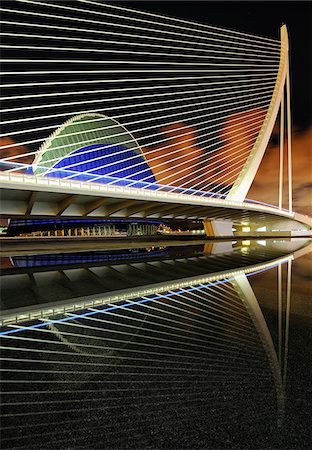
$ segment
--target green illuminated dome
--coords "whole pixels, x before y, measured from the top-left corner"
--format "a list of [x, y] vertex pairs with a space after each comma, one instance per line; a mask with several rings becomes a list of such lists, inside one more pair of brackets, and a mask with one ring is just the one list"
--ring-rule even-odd
[[77, 179], [85, 181], [92, 181], [124, 185], [132, 185], [134, 181], [141, 181], [140, 186], [156, 182], [153, 173], [149, 167], [138, 143], [130, 132], [115, 120], [100, 114], [83, 114], [72, 118], [59, 127], [41, 146], [32, 166], [34, 174], [52, 177]]

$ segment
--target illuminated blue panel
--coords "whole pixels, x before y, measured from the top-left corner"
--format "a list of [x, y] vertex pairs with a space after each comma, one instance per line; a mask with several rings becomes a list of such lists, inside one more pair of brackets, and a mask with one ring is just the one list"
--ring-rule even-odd
[[[152, 189], [157, 189], [157, 185], [149, 186], [149, 183], [156, 183], [153, 173], [143, 156], [121, 145], [108, 145], [104, 144], [96, 144], [84, 147], [76, 151], [65, 157], [56, 163], [51, 171], [45, 174], [50, 177], [65, 178], [71, 175], [71, 179], [76, 179], [82, 181], [92, 181], [96, 176], [101, 175], [95, 182], [106, 183], [110, 183], [122, 186], [132, 185], [132, 187], [149, 187]], [[74, 166], [64, 170], [60, 170], [70, 165], [75, 164]], [[83, 173], [86, 171], [93, 171], [89, 174]], [[143, 178], [145, 182], [140, 182]], [[113, 175], [107, 175], [113, 172]], [[133, 181], [139, 181], [134, 184]], [[82, 172], [77, 174], [74, 172]], [[127, 179], [123, 178], [130, 177]]]
[[70, 218], [62, 219], [57, 218], [29, 219], [19, 219], [13, 218], [9, 221], [11, 226], [24, 226], [40, 224], [40, 225], [47, 224], [57, 224], [61, 225], [78, 224], [102, 225], [109, 224], [114, 224], [118, 223], [123, 224], [139, 223], [150, 224], [154, 224], [158, 225], [164, 223], [165, 218], [160, 220], [154, 219], [146, 219], [138, 218], [126, 219], [122, 218], [114, 219], [74, 219]]
[[103, 263], [121, 261], [128, 261], [146, 259], [152, 259], [156, 257], [164, 257], [168, 255], [168, 250], [166, 249], [148, 251], [145, 249], [141, 249], [137, 251], [129, 250], [107, 252], [103, 252], [64, 254], [53, 254], [35, 255], [15, 256], [11, 258], [15, 267], [36, 267], [60, 265], [60, 264], [64, 265], [69, 264], [69, 265], [85, 263]]

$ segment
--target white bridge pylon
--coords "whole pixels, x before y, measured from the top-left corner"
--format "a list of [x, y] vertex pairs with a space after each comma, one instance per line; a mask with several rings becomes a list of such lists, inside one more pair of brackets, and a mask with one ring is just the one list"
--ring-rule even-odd
[[280, 167], [279, 190], [279, 208], [282, 209], [283, 165], [284, 124], [284, 93], [286, 88], [287, 102], [287, 128], [288, 136], [287, 143], [288, 159], [289, 211], [292, 211], [292, 173], [291, 134], [291, 121], [290, 98], [289, 48], [287, 28], [284, 24], [281, 28], [281, 43], [280, 60], [278, 72], [272, 98], [260, 131], [257, 138], [244, 166], [227, 196], [228, 199], [243, 201], [246, 197], [268, 145], [274, 126], [276, 122], [279, 108], [281, 112], [280, 139]]

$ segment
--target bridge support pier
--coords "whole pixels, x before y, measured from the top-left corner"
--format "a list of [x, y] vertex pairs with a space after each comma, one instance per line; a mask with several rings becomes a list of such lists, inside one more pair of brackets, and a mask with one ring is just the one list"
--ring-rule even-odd
[[207, 219], [203, 221], [205, 233], [207, 237], [229, 237], [233, 236], [232, 226], [232, 222], [231, 221], [209, 220]]

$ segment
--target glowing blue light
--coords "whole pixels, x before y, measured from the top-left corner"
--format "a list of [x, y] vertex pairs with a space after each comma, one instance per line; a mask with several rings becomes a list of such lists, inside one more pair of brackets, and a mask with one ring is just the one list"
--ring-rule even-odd
[[[145, 187], [150, 183], [157, 183], [152, 171], [149, 167], [143, 156], [130, 149], [122, 145], [110, 145], [102, 143], [87, 146], [79, 149], [71, 153], [57, 162], [45, 175], [51, 177], [64, 178], [68, 177], [70, 173], [66, 169], [62, 170], [68, 166], [71, 173], [71, 179], [83, 181], [91, 181], [97, 178], [95, 181], [101, 183], [113, 183], [120, 186], [127, 186], [131, 184], [134, 188]], [[157, 184], [152, 184], [148, 187], [152, 189], [157, 189]], [[122, 152], [122, 160], [120, 160], [119, 152]], [[144, 182], [139, 183], [144, 178]], [[86, 171], [92, 171], [87, 174]], [[139, 182], [133, 184], [133, 181]]]

